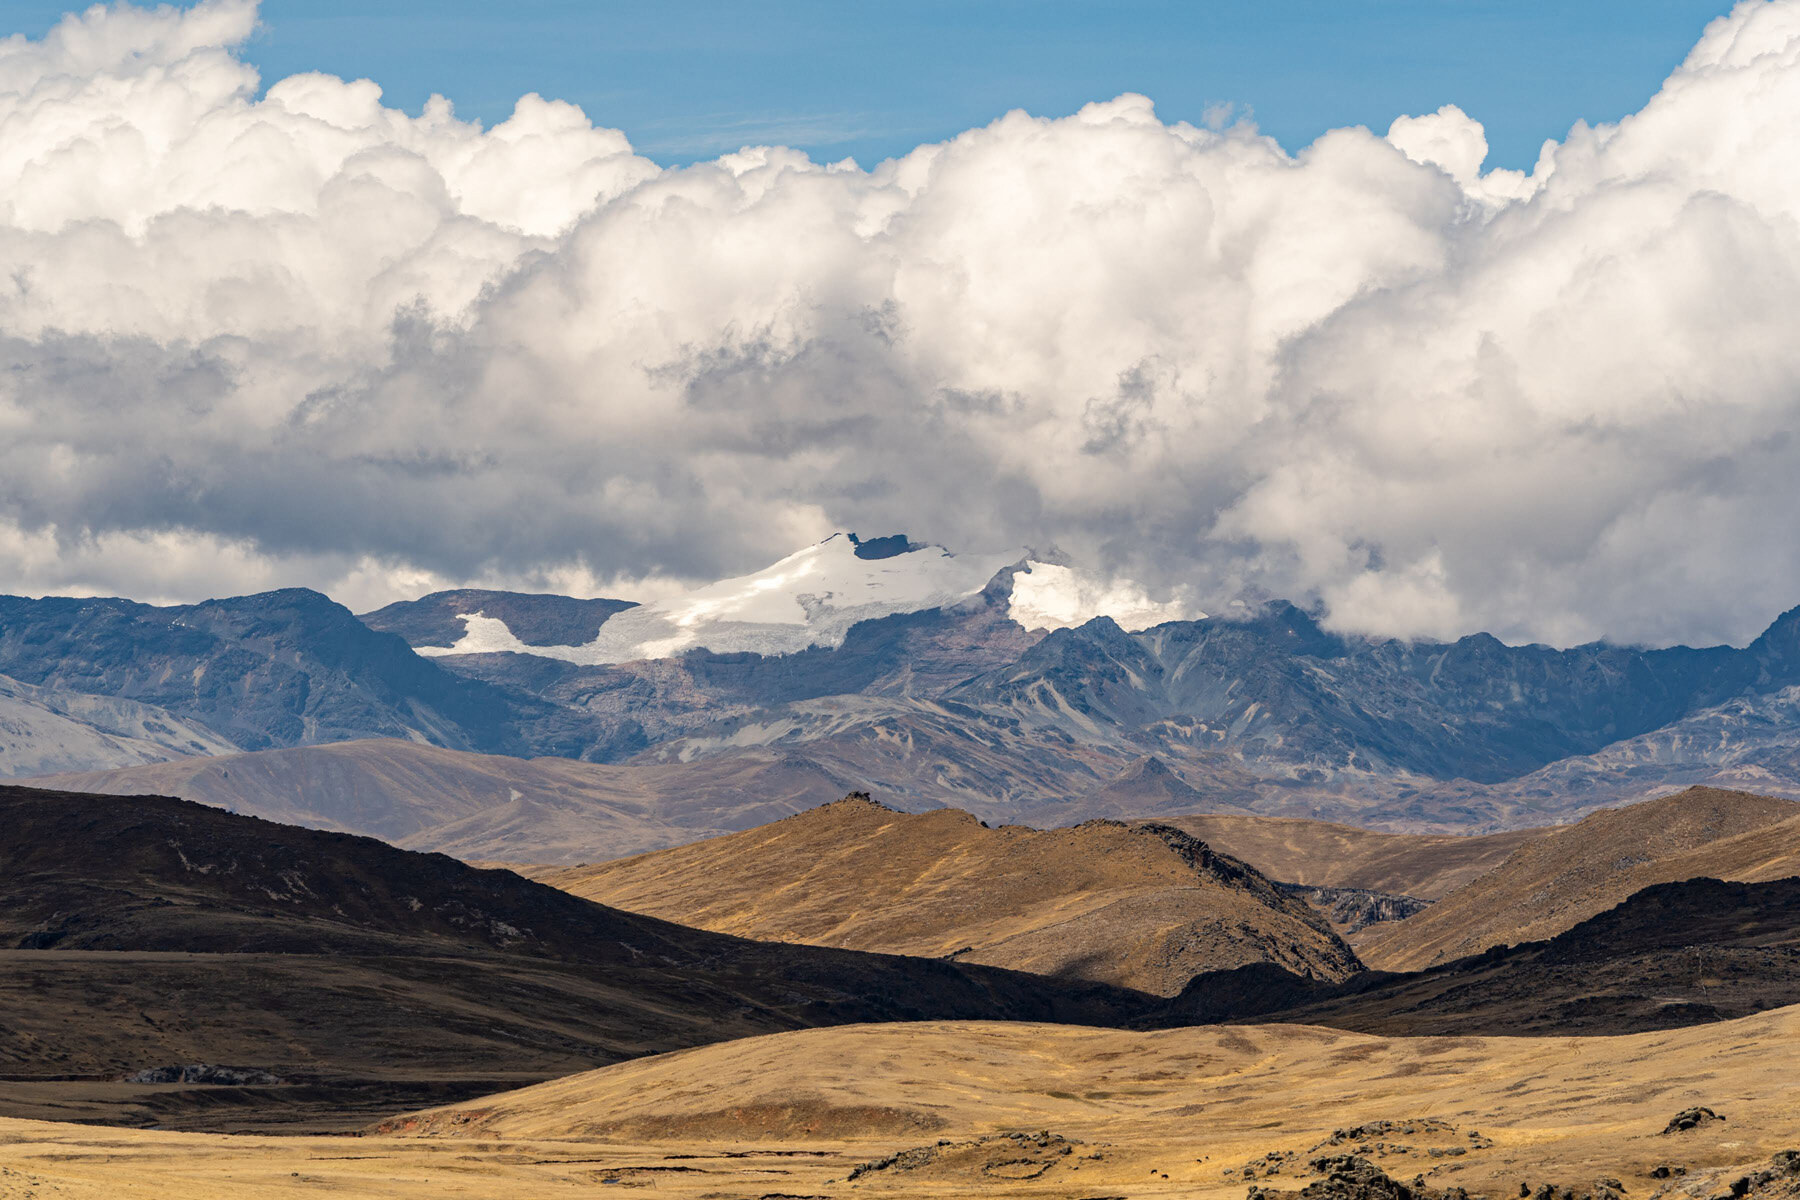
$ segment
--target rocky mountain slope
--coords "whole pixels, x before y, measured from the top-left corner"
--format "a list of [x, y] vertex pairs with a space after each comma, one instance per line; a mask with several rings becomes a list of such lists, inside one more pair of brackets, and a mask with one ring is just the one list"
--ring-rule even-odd
[[70, 769], [114, 768], [160, 762], [181, 756], [226, 754], [237, 750], [232, 743], [196, 722], [187, 721], [164, 709], [130, 700], [35, 686], [0, 675], [0, 778], [45, 774]]
[[1294, 606], [1276, 603], [1240, 619], [1171, 623], [1130, 635], [1102, 617], [1077, 629], [1053, 631], [1014, 663], [948, 692], [950, 699], [1016, 714], [1022, 722], [1052, 725], [1080, 738], [1091, 725], [1142, 731], [1174, 743], [1233, 747], [1245, 757], [1317, 771], [1374, 770], [1495, 783], [1657, 728], [1736, 695], [1800, 679], [1800, 611], [1785, 615], [1745, 651], [1731, 648], [1644, 650], [1599, 645], [1560, 650], [1539, 646], [1509, 647], [1483, 634], [1450, 644], [1385, 642], [1334, 636]]
[[468, 860], [546, 863], [590, 861], [660, 848], [778, 819], [842, 796], [847, 785], [804, 760], [767, 751], [689, 763], [597, 764], [565, 759], [481, 755], [407, 741], [365, 740], [206, 758], [187, 758], [135, 769], [60, 774], [31, 781], [37, 786], [111, 795], [165, 794], [274, 821], [376, 837], [405, 848], [446, 853]]
[[503, 622], [512, 638], [528, 648], [579, 645], [593, 640], [608, 617], [635, 606], [634, 602], [608, 599], [582, 599], [552, 594], [533, 594], [480, 589], [456, 589], [429, 594], [417, 600], [397, 602], [358, 618], [371, 629], [398, 635], [415, 649], [449, 650], [468, 634], [467, 616]]
[[179, 607], [155, 607], [118, 600], [0, 598], [0, 671], [27, 684], [157, 705], [245, 749], [312, 744], [373, 736], [412, 738], [468, 749], [522, 749], [521, 721], [549, 710], [541, 702], [512, 697], [418, 657], [399, 637], [372, 631], [343, 607], [314, 591], [289, 590]]
[[[1527, 841], [1497, 867], [1446, 896], [1422, 913], [1390, 926], [1365, 944], [1363, 953], [1370, 964], [1388, 970], [1417, 969], [1484, 951], [1490, 947], [1544, 938], [1562, 932], [1651, 885], [1708, 874], [1739, 879], [1739, 867], [1760, 866], [1766, 879], [1769, 862], [1754, 833], [1800, 816], [1800, 803], [1746, 793], [1697, 788], [1658, 800], [1595, 813], [1573, 825], [1548, 831]], [[1690, 864], [1687, 854], [1729, 839], [1737, 860], [1718, 855]], [[1800, 875], [1800, 857], [1790, 860], [1786, 874]]]
[[542, 881], [609, 905], [740, 936], [957, 959], [1174, 995], [1197, 973], [1266, 962], [1323, 979], [1341, 979], [1361, 968], [1354, 955], [1307, 905], [1284, 894], [1259, 873], [1170, 827], [1097, 821], [1066, 829], [990, 828], [965, 811], [942, 809], [916, 815], [897, 812], [860, 794], [756, 829], [619, 861], [541, 873]]
[[[914, 543], [903, 535], [864, 540], [850, 533], [836, 534], [745, 577], [723, 580], [645, 605], [617, 605], [606, 612], [596, 609], [592, 635], [553, 643], [541, 617], [548, 597], [535, 597], [532, 604], [485, 599], [480, 613], [461, 603], [457, 615], [466, 628], [447, 650], [439, 647], [440, 627], [432, 626], [430, 641], [412, 643], [428, 653], [520, 652], [588, 666], [672, 657], [691, 650], [776, 656], [841, 645], [851, 628], [866, 620], [949, 607], [978, 595], [1000, 570], [1024, 566], [1024, 552], [960, 557], [941, 547]], [[530, 637], [514, 630], [509, 612], [528, 621]], [[395, 606], [383, 611], [387, 622], [395, 620]], [[569, 627], [567, 635], [587, 632]]]
[[[1239, 802], [1270, 812], [1285, 787], [1303, 805], [1315, 785], [1374, 784], [1386, 809], [1412, 791], [1425, 809], [1469, 807], [1474, 820], [1574, 792], [1641, 794], [1664, 778], [1684, 784], [1791, 754], [1800, 723], [1780, 709], [1783, 689], [1800, 683], [1799, 616], [1786, 614], [1748, 648], [1509, 647], [1481, 634], [1450, 644], [1385, 642], [1332, 635], [1294, 606], [1277, 603], [1194, 621], [1171, 621], [1131, 633], [1104, 617], [1044, 635], [1024, 632], [1010, 617], [1011, 567], [975, 598], [853, 625], [842, 640], [788, 655], [678, 655], [656, 669], [537, 663], [533, 652], [459, 655], [449, 665], [497, 683], [510, 683], [612, 721], [638, 721], [648, 745], [685, 758], [734, 752], [746, 743], [779, 744], [837, 766], [875, 757], [869, 747], [887, 737], [931, 738], [987, 792], [1032, 808], [1075, 800], [1085, 815], [1113, 815], [1115, 797], [1099, 794], [1132, 764], [1154, 754], [1217, 804]], [[869, 780], [894, 793], [944, 803], [974, 803], [879, 761], [868, 761]], [[979, 723], [978, 743], [1007, 738], [1006, 769], [995, 770], [969, 745], [951, 744], [942, 727], [959, 721]], [[920, 639], [902, 618], [930, 615], [940, 634], [986, 608], [985, 619], [945, 644]], [[1568, 763], [1560, 779], [1532, 775]]]

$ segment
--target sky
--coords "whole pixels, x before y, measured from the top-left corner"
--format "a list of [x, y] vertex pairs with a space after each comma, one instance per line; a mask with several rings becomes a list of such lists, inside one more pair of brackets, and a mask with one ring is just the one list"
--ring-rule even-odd
[[9, 5], [18, 34], [0, 41], [0, 591], [183, 600], [305, 584], [359, 609], [460, 584], [647, 598], [673, 585], [751, 572], [839, 529], [908, 535], [972, 553], [1051, 547], [1128, 593], [1220, 612], [1236, 599], [1282, 597], [1317, 608], [1333, 628], [1379, 636], [1742, 645], [1800, 595], [1800, 338], [1800, 0], [1746, 0], [1723, 16], [1706, 6], [1388, 4], [1198, 9], [981, 5], [688, 10], [683, 23], [610, 8], [542, 9], [504, 24], [452, 3], [335, 18], [329, 4], [207, 0], [184, 7], [96, 9], [71, 17]]
[[[1562, 137], [1575, 120], [1612, 121], [1639, 108], [1686, 52], [1705, 23], [1730, 7], [1724, 0], [1275, 0], [1257, 4], [1156, 0], [937, 0], [879, 4], [821, 0], [601, 3], [594, 0], [386, 0], [268, 0], [245, 54], [271, 80], [311, 69], [378, 82], [388, 103], [415, 114], [434, 91], [450, 98], [461, 116], [491, 124], [507, 117], [517, 96], [534, 91], [578, 104], [596, 121], [623, 130], [639, 150], [661, 163], [687, 163], [767, 141], [793, 146], [824, 162], [852, 156], [865, 167], [1021, 108], [1038, 115], [1066, 115], [1091, 100], [1137, 91], [1154, 99], [1163, 118], [1200, 124], [1223, 104], [1254, 113], [1261, 129], [1295, 149], [1338, 125], [1386, 126], [1394, 116], [1456, 103], [1486, 125], [1491, 165], [1530, 169], [1544, 140]], [[62, 16], [63, 3], [12, 0], [13, 28], [38, 37]]]

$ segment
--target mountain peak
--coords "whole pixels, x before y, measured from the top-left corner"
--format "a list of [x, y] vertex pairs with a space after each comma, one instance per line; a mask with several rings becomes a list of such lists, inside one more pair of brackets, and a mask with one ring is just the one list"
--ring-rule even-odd
[[924, 544], [912, 542], [906, 534], [900, 533], [862, 540], [856, 533], [852, 532], [847, 535], [854, 548], [854, 553], [857, 558], [870, 561], [878, 561], [927, 548]]
[[526, 642], [497, 611], [472, 605], [455, 614], [467, 631], [449, 646], [420, 645], [421, 654], [524, 653], [585, 665], [600, 665], [677, 656], [693, 650], [773, 656], [841, 646], [851, 627], [865, 620], [950, 606], [979, 595], [1001, 569], [1018, 561], [1018, 554], [957, 556], [939, 546], [912, 542], [904, 533], [866, 540], [848, 533], [835, 534], [753, 573], [699, 586], [680, 594], [609, 615], [587, 642], [552, 644]]
[[[815, 808], [812, 812], [824, 812], [829, 810], [842, 812], [855, 811], [866, 811], [900, 815], [903, 811], [874, 799], [870, 793], [865, 791], [851, 791], [838, 800], [828, 802]], [[807, 813], [800, 813], [795, 816], [805, 817]]]
[[1220, 624], [1240, 627], [1277, 640], [1285, 652], [1317, 657], [1336, 657], [1346, 653], [1347, 647], [1341, 638], [1324, 630], [1312, 614], [1289, 601], [1277, 599], [1263, 602], [1253, 607], [1234, 605], [1228, 613], [1218, 618]]
[[1130, 766], [1117, 777], [1115, 782], [1121, 783], [1175, 778], [1175, 774], [1161, 758], [1153, 754], [1144, 757]]

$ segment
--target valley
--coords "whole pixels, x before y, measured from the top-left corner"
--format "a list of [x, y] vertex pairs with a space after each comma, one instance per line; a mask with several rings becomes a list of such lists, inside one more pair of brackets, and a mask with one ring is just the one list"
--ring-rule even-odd
[[1800, 0], [1237, 4], [169, 0], [15, 1], [0, 32], [0, 1200], [1800, 1200], [1800, 53]]

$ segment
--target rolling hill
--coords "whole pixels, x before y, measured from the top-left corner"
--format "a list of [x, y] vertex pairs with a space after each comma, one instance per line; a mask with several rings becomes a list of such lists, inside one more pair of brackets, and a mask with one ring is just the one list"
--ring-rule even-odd
[[1286, 895], [1255, 870], [1170, 827], [1097, 821], [1066, 829], [990, 828], [966, 812], [950, 809], [907, 815], [858, 795], [751, 830], [614, 862], [540, 873], [538, 879], [605, 904], [740, 936], [957, 959], [1174, 995], [1196, 974], [1253, 963], [1272, 963], [1321, 979], [1342, 979], [1360, 968], [1355, 956], [1307, 905]]
[[1485, 835], [1420, 835], [1387, 833], [1343, 824], [1299, 818], [1256, 817], [1225, 813], [1205, 813], [1163, 818], [1172, 825], [1252, 865], [1275, 880], [1324, 888], [1359, 889], [1436, 900], [1496, 868], [1519, 848], [1547, 831], [1528, 829]]
[[[1490, 947], [1540, 939], [1562, 932], [1653, 884], [1711, 874], [1727, 879], [1741, 878], [1740, 869], [1759, 868], [1758, 878], [1781, 877], [1753, 834], [1800, 815], [1800, 804], [1776, 798], [1710, 788], [1694, 788], [1665, 798], [1592, 814], [1576, 824], [1548, 831], [1521, 844], [1502, 864], [1447, 895], [1422, 913], [1387, 927], [1366, 943], [1362, 952], [1371, 965], [1388, 970], [1415, 969], [1484, 951]], [[1726, 852], [1690, 861], [1689, 854], [1730, 840]], [[1800, 858], [1790, 860], [1786, 874], [1800, 874]]]
[[[91, 796], [0, 786], [0, 947], [0, 1054], [0, 1113], [207, 1127], [343, 1127], [428, 1097], [480, 1091], [709, 1040], [819, 1024], [926, 1017], [1043, 1019], [1116, 1024], [1155, 1011], [1153, 998], [1092, 984], [1068, 984], [972, 964], [747, 941], [607, 908], [516, 876], [352, 836], [294, 828], [167, 798]], [[199, 1063], [241, 1075], [234, 1088], [175, 1092], [134, 1076]]]
[[[1298, 1026], [1192, 1028], [1147, 1033], [1036, 1024], [934, 1023], [861, 1026], [782, 1033], [658, 1056], [389, 1120], [358, 1138], [241, 1137], [87, 1128], [0, 1118], [0, 1167], [17, 1190], [65, 1200], [149, 1200], [167, 1195], [172, 1179], [191, 1200], [336, 1194], [424, 1200], [467, 1194], [560, 1200], [637, 1187], [680, 1200], [722, 1196], [1069, 1197], [1241, 1200], [1247, 1187], [1335, 1196], [1516, 1196], [1520, 1190], [1597, 1197], [1615, 1181], [1614, 1195], [1734, 1195], [1762, 1200], [1791, 1195], [1791, 1161], [1774, 1157], [1800, 1143], [1800, 1084], [1776, 1048], [1800, 1039], [1800, 1008], [1723, 1023], [1619, 1038], [1387, 1038]], [[1704, 1105], [1726, 1117], [1676, 1134], [1663, 1133], [1676, 1113]], [[1375, 1170], [1354, 1191], [1328, 1177], [1362, 1169], [1349, 1155]]]
[[[794, 1143], [861, 1138], [891, 1141], [947, 1130], [963, 1137], [1041, 1128], [1093, 1141], [1168, 1141], [1162, 1165], [1181, 1169], [1184, 1184], [1242, 1185], [1241, 1163], [1275, 1148], [1309, 1149], [1337, 1133], [1378, 1119], [1425, 1128], [1391, 1129], [1398, 1142], [1429, 1141], [1434, 1121], [1454, 1125], [1464, 1155], [1427, 1156], [1459, 1170], [1433, 1172], [1435, 1183], [1503, 1179], [1535, 1144], [1613, 1136], [1611, 1166], [1642, 1179], [1675, 1148], [1657, 1140], [1671, 1115], [1688, 1103], [1716, 1103], [1765, 1156], [1800, 1132], [1800, 1082], [1758, 1050], [1800, 1035], [1800, 1010], [1790, 1008], [1717, 1026], [1605, 1039], [1391, 1039], [1301, 1026], [1234, 1026], [1139, 1033], [1036, 1025], [927, 1024], [806, 1031], [751, 1039], [635, 1061], [389, 1124], [391, 1128], [464, 1140], [577, 1138], [625, 1143], [742, 1139]], [[1305, 1178], [1304, 1162], [1269, 1174]], [[1717, 1154], [1717, 1140], [1695, 1139]]]
[[[849, 889], [793, 909], [819, 931], [943, 938], [958, 920], [993, 934], [994, 957], [1059, 971], [1157, 971], [1156, 952], [1218, 951], [1220, 901], [1278, 905], [1227, 910], [1246, 965], [1197, 974], [1173, 997], [959, 961], [747, 940], [602, 906], [517, 876], [344, 834], [303, 830], [170, 799], [69, 794], [0, 787], [0, 948], [0, 1018], [0, 1114], [210, 1129], [339, 1129], [414, 1105], [450, 1101], [650, 1053], [773, 1031], [854, 1022], [923, 1019], [1010, 1019], [1149, 1028], [1221, 1021], [1298, 1021], [1387, 1034], [1612, 1034], [1718, 1021], [1800, 1001], [1800, 878], [1744, 883], [1699, 879], [1651, 886], [1556, 936], [1403, 974], [1305, 975], [1268, 961], [1268, 936], [1288, 930], [1293, 956], [1333, 942], [1319, 924], [1272, 922], [1295, 899], [1175, 831], [1104, 823], [1060, 831], [987, 830], [961, 813], [898, 815], [859, 801], [770, 825], [742, 841], [780, 843], [785, 826], [839, 885], [846, 862], [871, 874], [863, 906]], [[740, 889], [793, 884], [790, 878], [689, 879], [716, 888], [717, 916], [765, 920], [782, 909]], [[869, 825], [882, 862], [816, 835], [834, 823], [847, 830]], [[1207, 902], [1204, 922], [1168, 899], [1171, 889]], [[646, 869], [639, 882], [651, 894], [679, 881]], [[1193, 940], [1166, 936], [1172, 919], [1198, 927]]]

